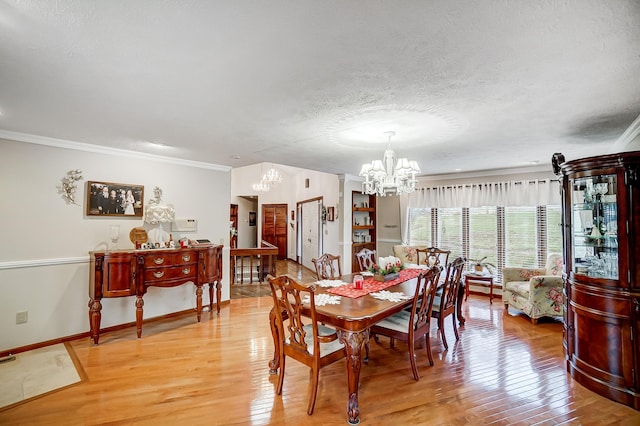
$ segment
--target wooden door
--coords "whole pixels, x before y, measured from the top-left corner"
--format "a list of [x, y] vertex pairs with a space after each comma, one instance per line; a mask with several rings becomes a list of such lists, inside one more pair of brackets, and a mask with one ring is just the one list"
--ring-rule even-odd
[[287, 258], [287, 204], [262, 204], [262, 240], [266, 241], [273, 245], [278, 247], [278, 259], [282, 260]]

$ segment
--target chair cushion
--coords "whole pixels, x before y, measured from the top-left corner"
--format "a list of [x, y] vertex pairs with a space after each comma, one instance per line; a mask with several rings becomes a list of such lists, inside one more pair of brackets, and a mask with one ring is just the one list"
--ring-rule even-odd
[[[327, 343], [320, 343], [320, 356], [323, 357], [337, 351], [344, 350], [344, 345], [337, 339]], [[307, 349], [309, 353], [313, 354], [314, 349], [313, 340], [313, 332], [311, 324], [308, 324], [303, 327], [306, 333], [305, 340], [307, 344]], [[318, 324], [318, 332], [320, 336], [328, 336], [336, 333], [335, 330], [325, 326], [321, 324]]]
[[384, 328], [401, 332], [407, 333], [408, 331], [410, 316], [410, 312], [403, 310], [383, 320], [376, 324], [377, 327]]
[[529, 281], [510, 281], [504, 284], [505, 288], [513, 293], [521, 296], [528, 297], [530, 288], [530, 284]]
[[432, 309], [433, 312], [439, 312], [440, 308], [441, 300], [441, 291], [439, 295], [437, 292], [435, 298], [434, 296], [434, 301]]

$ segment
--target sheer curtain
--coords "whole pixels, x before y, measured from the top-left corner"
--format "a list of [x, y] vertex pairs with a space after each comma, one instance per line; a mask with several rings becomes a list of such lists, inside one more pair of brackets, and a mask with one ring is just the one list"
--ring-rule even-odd
[[521, 206], [560, 205], [560, 186], [558, 180], [546, 179], [544, 180], [529, 180], [443, 186], [418, 188], [414, 193], [399, 195], [402, 240], [405, 244], [407, 240], [407, 213], [409, 208], [439, 208], [497, 206], [502, 207]]

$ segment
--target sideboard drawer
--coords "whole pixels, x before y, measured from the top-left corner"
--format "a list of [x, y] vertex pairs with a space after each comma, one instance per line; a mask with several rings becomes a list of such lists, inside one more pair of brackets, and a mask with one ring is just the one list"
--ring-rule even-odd
[[149, 268], [144, 270], [144, 281], [150, 285], [157, 282], [177, 279], [182, 280], [195, 280], [197, 275], [197, 264], [193, 263], [179, 266], [174, 266], [162, 268]]
[[194, 263], [198, 261], [198, 256], [196, 251], [187, 251], [181, 250], [180, 252], [170, 253], [172, 252], [163, 251], [155, 253], [147, 253], [144, 257], [144, 266], [148, 268], [180, 265]]

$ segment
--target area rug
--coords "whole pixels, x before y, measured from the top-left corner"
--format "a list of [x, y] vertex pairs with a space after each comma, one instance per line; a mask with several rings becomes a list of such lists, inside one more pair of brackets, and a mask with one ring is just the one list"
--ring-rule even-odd
[[67, 347], [61, 343], [16, 354], [16, 360], [0, 363], [0, 410], [66, 387], [82, 380]]

